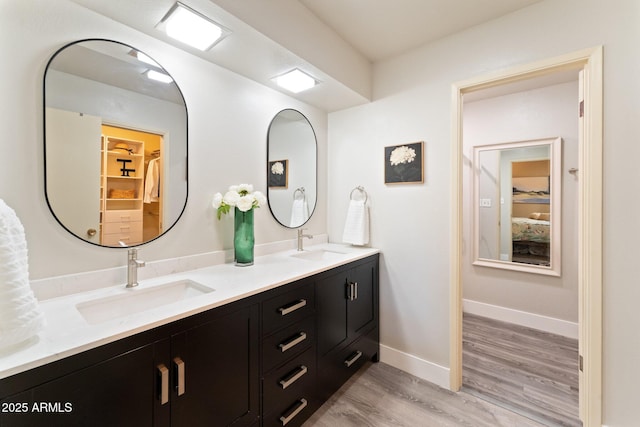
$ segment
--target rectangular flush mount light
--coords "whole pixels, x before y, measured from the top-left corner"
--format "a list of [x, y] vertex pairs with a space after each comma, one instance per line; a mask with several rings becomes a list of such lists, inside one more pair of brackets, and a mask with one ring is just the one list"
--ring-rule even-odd
[[276, 77], [272, 79], [277, 85], [294, 93], [298, 93], [313, 87], [318, 83], [314, 78], [307, 74], [296, 68], [282, 75]]
[[146, 74], [147, 78], [164, 83], [169, 83], [173, 82], [173, 80], [169, 75], [153, 70], [148, 70], [144, 73]]
[[206, 51], [230, 33], [230, 31], [203, 15], [195, 11], [179, 2], [177, 2], [157, 26], [158, 29], [162, 30], [170, 37], [189, 45], [202, 51]]

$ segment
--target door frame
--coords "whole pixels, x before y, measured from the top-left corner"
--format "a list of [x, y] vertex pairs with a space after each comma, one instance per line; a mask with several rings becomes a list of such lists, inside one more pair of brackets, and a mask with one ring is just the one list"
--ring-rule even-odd
[[463, 94], [570, 69], [583, 70], [584, 97], [582, 125], [579, 147], [578, 266], [579, 310], [580, 395], [580, 416], [585, 427], [601, 426], [602, 412], [602, 325], [603, 203], [602, 199], [603, 181], [602, 155], [603, 151], [603, 47], [599, 46], [547, 59], [452, 84], [452, 131], [451, 200], [450, 293], [450, 390], [459, 391], [462, 385], [462, 288], [461, 277], [463, 242], [462, 228], [463, 212], [462, 172], [463, 168]]

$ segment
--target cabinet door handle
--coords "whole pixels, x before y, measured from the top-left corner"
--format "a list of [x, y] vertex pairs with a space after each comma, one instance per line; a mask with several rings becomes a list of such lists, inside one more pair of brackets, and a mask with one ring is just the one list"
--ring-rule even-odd
[[347, 299], [351, 301], [357, 299], [358, 295], [357, 286], [358, 288], [358, 283], [356, 282], [349, 282], [348, 285], [347, 295]]
[[283, 426], [284, 426], [294, 419], [307, 405], [308, 403], [306, 399], [302, 398], [297, 403], [293, 409], [287, 414], [283, 414], [280, 418], [280, 420]]
[[308, 368], [306, 366], [302, 365], [293, 373], [293, 374], [286, 378], [280, 380], [279, 382], [282, 388], [282, 389], [286, 389], [294, 383], [308, 372]]
[[300, 343], [306, 340], [307, 336], [305, 332], [300, 332], [296, 337], [287, 342], [278, 344], [280, 349], [282, 353], [290, 349]]
[[284, 316], [293, 312], [307, 305], [307, 303], [306, 299], [300, 299], [299, 301], [291, 305], [283, 307], [280, 307], [278, 310], [282, 316]]
[[186, 390], [185, 389], [185, 364], [183, 360], [179, 357], [175, 357], [173, 360], [175, 368], [176, 378], [176, 385], [177, 395], [180, 396], [184, 394]]
[[159, 384], [159, 398], [161, 405], [168, 403], [169, 397], [169, 369], [163, 364], [157, 365]]
[[364, 354], [360, 351], [356, 351], [351, 357], [344, 361], [345, 366], [348, 367], [350, 367]]

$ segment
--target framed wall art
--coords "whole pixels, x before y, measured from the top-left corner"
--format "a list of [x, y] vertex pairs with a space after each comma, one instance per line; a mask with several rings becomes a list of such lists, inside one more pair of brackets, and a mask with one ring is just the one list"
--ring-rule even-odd
[[280, 188], [284, 189], [288, 188], [288, 177], [289, 165], [288, 160], [283, 160], [268, 161], [268, 186], [271, 188]]
[[424, 141], [418, 142], [385, 147], [385, 168], [384, 170], [385, 184], [391, 184], [424, 183], [423, 150]]

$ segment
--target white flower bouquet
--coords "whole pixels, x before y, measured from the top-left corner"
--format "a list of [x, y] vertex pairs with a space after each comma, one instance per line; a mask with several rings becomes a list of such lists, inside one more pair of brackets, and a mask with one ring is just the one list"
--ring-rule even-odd
[[241, 184], [239, 185], [232, 185], [224, 195], [217, 193], [214, 195], [212, 205], [217, 211], [217, 218], [221, 220], [221, 215], [229, 213], [232, 207], [237, 207], [240, 211], [244, 212], [263, 206], [267, 201], [263, 193], [259, 191], [254, 191], [252, 184]]

